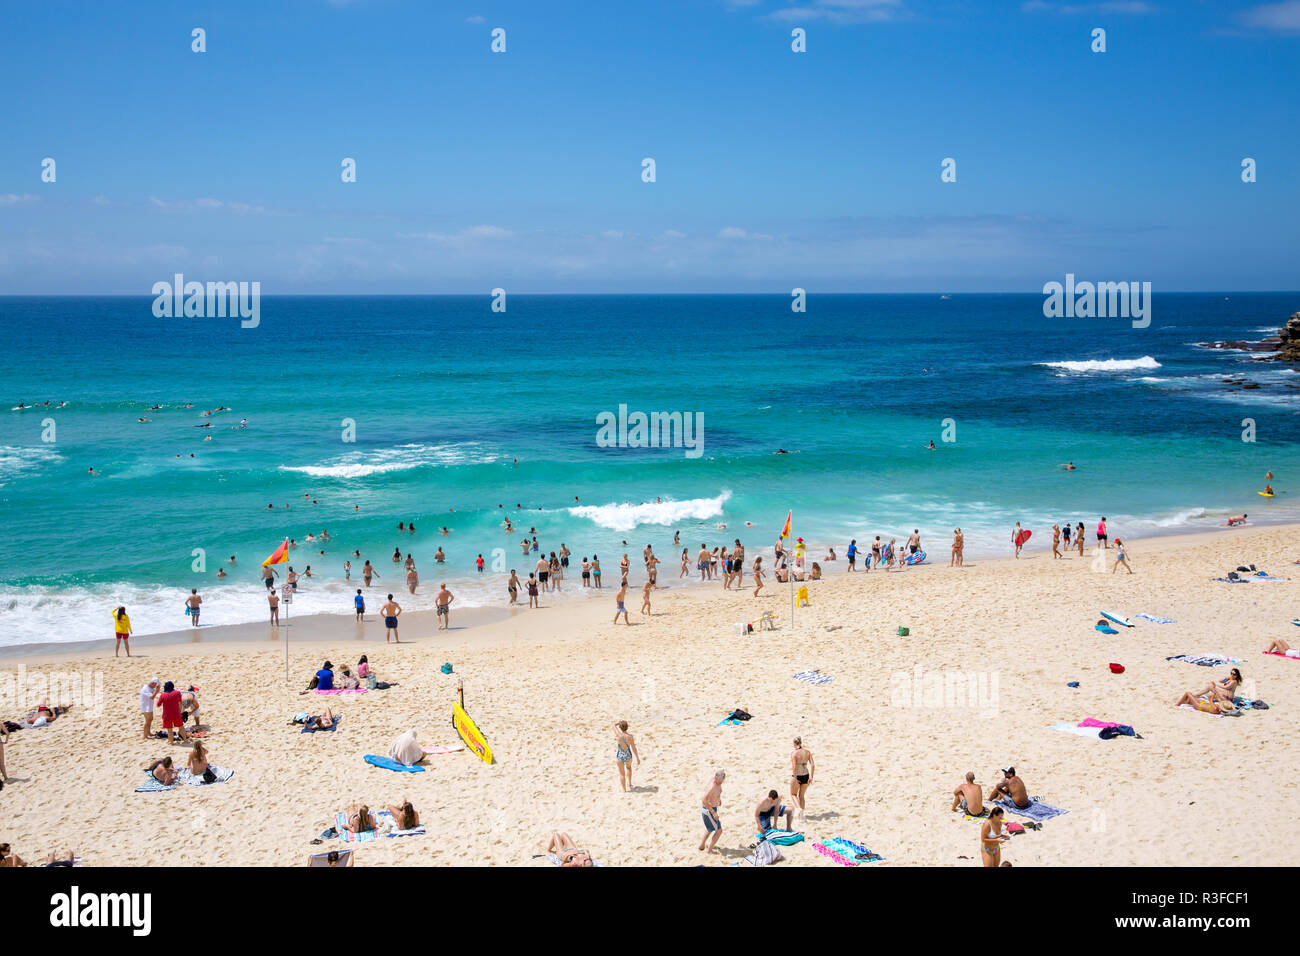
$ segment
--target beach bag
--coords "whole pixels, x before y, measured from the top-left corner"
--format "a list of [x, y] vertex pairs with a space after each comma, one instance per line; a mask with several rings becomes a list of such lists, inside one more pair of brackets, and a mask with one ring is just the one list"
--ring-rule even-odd
[[752, 715], [742, 709], [736, 709], [729, 715], [727, 719], [730, 720], [747, 721], [752, 719]]
[[784, 858], [779, 849], [772, 843], [765, 840], [757, 845], [753, 854], [746, 861], [755, 866], [765, 866], [779, 861]]
[[1110, 671], [1115, 674], [1119, 674], [1124, 673], [1125, 669], [1123, 666], [1117, 663], [1110, 663], [1109, 666]]
[[204, 783], [208, 784], [215, 783], [217, 779], [215, 772], [209, 766], [204, 772], [202, 776]]
[[373, 673], [368, 673], [365, 679], [367, 689], [377, 689], [377, 679]]

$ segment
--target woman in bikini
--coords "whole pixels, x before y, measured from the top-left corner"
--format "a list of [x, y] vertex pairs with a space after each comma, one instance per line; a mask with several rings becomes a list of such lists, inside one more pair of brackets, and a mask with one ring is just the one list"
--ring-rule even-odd
[[526, 586], [529, 599], [529, 608], [539, 608], [539, 587], [538, 582], [534, 574], [530, 573]]
[[1291, 647], [1288, 642], [1280, 638], [1273, 640], [1264, 653], [1291, 656], [1296, 656], [1292, 651]]
[[1176, 706], [1187, 704], [1199, 711], [1215, 714], [1222, 714], [1228, 712], [1239, 713], [1231, 703], [1218, 699], [1198, 697], [1191, 692], [1185, 692], [1176, 702]]
[[367, 805], [355, 803], [348, 808], [346, 815], [346, 822], [343, 828], [349, 832], [358, 833], [377, 830], [377, 824]]
[[593, 867], [595, 863], [587, 851], [577, 848], [568, 833], [553, 833], [551, 840], [546, 850], [558, 858], [562, 867]]
[[752, 573], [756, 586], [753, 593], [756, 598], [763, 586], [762, 556], [760, 555], [755, 560], [753, 566]]
[[613, 728], [616, 738], [616, 765], [619, 773], [620, 785], [623, 792], [630, 791], [632, 784], [632, 767], [631, 762], [635, 756], [638, 767], [641, 761], [633, 736], [628, 733], [628, 723], [624, 719], [613, 723]]
[[987, 867], [998, 867], [1001, 862], [1000, 852], [1002, 843], [1009, 839], [1008, 835], [1002, 833], [1002, 827], [1004, 812], [1003, 807], [995, 806], [990, 812], [988, 818], [981, 824], [980, 835], [982, 866]]
[[331, 709], [326, 707], [320, 716], [310, 716], [307, 720], [305, 726], [309, 727], [313, 727], [320, 730], [330, 730], [333, 726], [336, 718]]
[[408, 799], [398, 806], [388, 806], [387, 808], [399, 830], [409, 830], [414, 829], [420, 825], [418, 812], [414, 810], [412, 805]]
[[193, 750], [189, 755], [187, 759], [187, 765], [190, 773], [200, 778], [208, 768], [207, 752], [201, 740], [195, 740]]
[[1235, 697], [1235, 692], [1242, 680], [1242, 676], [1238, 668], [1233, 667], [1230, 671], [1230, 675], [1219, 682], [1210, 684], [1200, 692], [1200, 696], [1210, 696], [1216, 699], [1232, 704]]
[[791, 765], [792, 771], [790, 795], [797, 801], [799, 808], [799, 816], [802, 820], [805, 810], [805, 797], [807, 789], [812, 783], [815, 772], [815, 761], [810, 751], [803, 746], [801, 737], [796, 737], [793, 742], [795, 749], [791, 755]]

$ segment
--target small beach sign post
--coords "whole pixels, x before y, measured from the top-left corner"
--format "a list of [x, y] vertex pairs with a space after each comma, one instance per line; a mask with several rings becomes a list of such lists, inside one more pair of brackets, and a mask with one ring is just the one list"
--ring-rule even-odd
[[[262, 567], [267, 567], [276, 564], [282, 564], [287, 562], [289, 547], [289, 540], [287, 536], [279, 547], [266, 559], [262, 563]], [[286, 608], [285, 650], [286, 674], [286, 683], [289, 683], [289, 656], [287, 622], [287, 606]]]

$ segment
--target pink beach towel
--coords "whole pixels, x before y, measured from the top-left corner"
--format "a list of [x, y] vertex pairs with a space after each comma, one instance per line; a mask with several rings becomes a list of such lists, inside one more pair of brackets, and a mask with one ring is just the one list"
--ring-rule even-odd
[[1267, 655], [1272, 656], [1277, 656], [1282, 657], [1286, 659], [1296, 660], [1300, 660], [1300, 657], [1292, 656], [1288, 654], [1275, 652], [1263, 652]]
[[360, 688], [348, 689], [338, 688], [326, 690], [322, 690], [318, 689], [314, 691], [316, 694], [323, 695], [352, 694], [367, 693], [367, 688]]
[[425, 747], [421, 748], [422, 752], [427, 755], [442, 755], [465, 750], [464, 744], [456, 746], [443, 746]]
[[1104, 722], [1090, 717], [1078, 723], [1077, 726], [1082, 727], [1086, 727], [1103, 728], [1125, 726], [1115, 722]]

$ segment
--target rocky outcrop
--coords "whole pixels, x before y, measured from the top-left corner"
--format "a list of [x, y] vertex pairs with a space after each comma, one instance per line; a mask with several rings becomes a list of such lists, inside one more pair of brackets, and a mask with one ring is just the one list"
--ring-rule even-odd
[[1300, 362], [1300, 311], [1292, 315], [1279, 334], [1280, 343], [1277, 358], [1282, 361]]

